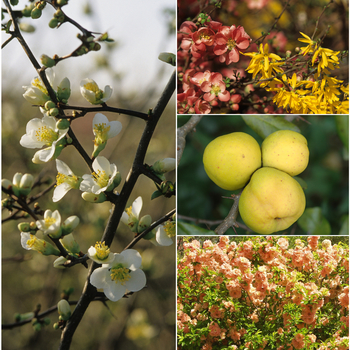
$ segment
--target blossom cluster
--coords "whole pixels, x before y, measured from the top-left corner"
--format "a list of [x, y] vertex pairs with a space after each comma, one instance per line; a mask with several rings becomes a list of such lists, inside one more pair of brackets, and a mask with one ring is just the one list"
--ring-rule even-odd
[[348, 349], [349, 314], [349, 257], [347, 244], [333, 244], [327, 239], [320, 241], [318, 236], [309, 236], [306, 243], [296, 238], [294, 248], [289, 248], [288, 237], [252, 237], [238, 244], [226, 236], [222, 236], [216, 245], [210, 240], [204, 241], [202, 245], [198, 240], [183, 243], [183, 256], [178, 259], [178, 288], [177, 311], [178, 341], [179, 349], [207, 350], [214, 349], [266, 349], [287, 350], [301, 349], [344, 350]]
[[[189, 113], [206, 114], [211, 112], [212, 107], [223, 105], [231, 106], [232, 110], [237, 110], [241, 97], [232, 91], [227, 90], [227, 83], [220, 72], [213, 72], [209, 62], [216, 60], [221, 63], [228, 65], [232, 63], [236, 63], [240, 60], [242, 52], [250, 46], [251, 39], [242, 26], [225, 26], [220, 22], [212, 21], [208, 15], [203, 26], [197, 26], [194, 22], [186, 21], [179, 27], [178, 42], [181, 49], [178, 53], [179, 76], [182, 82], [178, 97], [178, 114]], [[184, 63], [190, 61], [187, 67]]]

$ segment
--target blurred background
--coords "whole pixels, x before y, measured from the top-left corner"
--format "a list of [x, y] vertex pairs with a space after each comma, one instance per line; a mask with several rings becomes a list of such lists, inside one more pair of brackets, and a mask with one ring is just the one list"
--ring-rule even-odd
[[[178, 200], [179, 234], [213, 234], [213, 230], [219, 225], [228, 214], [233, 204], [232, 200], [223, 197], [229, 197], [233, 193], [239, 193], [239, 191], [225, 191], [212, 182], [205, 172], [202, 160], [205, 147], [216, 137], [238, 131], [250, 134], [261, 144], [263, 139], [246, 124], [241, 116], [221, 116], [204, 116], [196, 127], [195, 132], [190, 133], [186, 139], [186, 146], [178, 168]], [[305, 191], [306, 199], [306, 208], [321, 208], [322, 219], [327, 220], [312, 234], [348, 234], [349, 190], [349, 177], [348, 150], [340, 138], [337, 127], [335, 116], [304, 116], [300, 119], [296, 116], [284, 117], [292, 121], [306, 138], [310, 152], [309, 166], [298, 176], [306, 182], [307, 187]], [[278, 234], [307, 234], [304, 230], [296, 223], [288, 229]], [[179, 127], [188, 121], [189, 117], [183, 116], [178, 116], [178, 123]], [[237, 234], [252, 234], [241, 228], [236, 228]], [[197, 224], [198, 219], [206, 220], [207, 224]], [[236, 234], [231, 227], [225, 234]], [[182, 216], [192, 217], [191, 219], [181, 220]], [[267, 118], [279, 118], [279, 116], [267, 116]], [[240, 217], [238, 221], [242, 223]]]
[[[147, 113], [155, 105], [175, 68], [157, 59], [160, 52], [175, 52], [175, 5], [173, 0], [155, 0], [150, 4], [140, 0], [130, 2], [120, 1], [84, 0], [70, 3], [62, 10], [86, 29], [102, 33], [108, 31], [109, 37], [114, 39], [114, 43], [102, 43], [100, 51], [60, 62], [55, 69], [56, 75], [61, 81], [65, 76], [70, 79], [72, 94], [68, 104], [78, 106], [90, 106], [81, 96], [79, 90], [80, 81], [86, 78], [94, 79], [102, 90], [106, 84], [113, 86], [113, 93], [108, 105]], [[72, 350], [146, 349], [175, 349], [175, 244], [168, 247], [156, 247], [148, 241], [143, 240], [134, 247], [143, 257], [143, 268], [147, 277], [147, 288], [115, 303], [108, 301], [106, 306], [99, 302], [92, 302], [73, 337]], [[2, 324], [15, 322], [14, 314], [34, 311], [39, 303], [43, 311], [57, 303], [63, 290], [74, 287], [70, 300], [78, 300], [88, 272], [81, 264], [65, 270], [54, 269], [52, 265], [55, 258], [22, 249], [17, 223], [30, 220], [30, 218], [14, 221], [6, 221], [2, 227]], [[31, 81], [37, 74], [18, 42], [13, 39], [2, 51], [2, 177], [11, 180], [15, 172], [30, 173], [35, 177], [40, 176], [46, 184], [34, 190], [33, 194], [38, 193], [55, 181], [57, 173], [55, 161], [39, 166], [30, 161], [37, 150], [23, 148], [18, 142], [25, 132], [27, 122], [33, 118], [42, 118], [42, 114], [22, 97], [23, 91], [22, 86], [29, 86]], [[80, 216], [80, 224], [73, 233], [83, 252], [100, 239], [109, 215], [110, 203], [93, 204], [82, 201], [79, 190], [71, 190], [60, 202], [52, 203], [52, 189], [48, 195], [38, 200], [42, 209], [59, 210], [63, 220], [72, 215]], [[67, 23], [56, 29], [49, 29], [48, 24], [55, 11], [48, 4], [41, 18], [36, 21], [26, 18], [21, 21], [35, 26], [35, 32], [22, 34], [38, 60], [43, 53], [51, 56], [68, 54], [80, 44], [76, 36], [79, 30]], [[111, 120], [119, 120], [123, 126], [121, 133], [111, 140], [101, 154], [117, 165], [122, 177], [121, 188], [132, 164], [145, 122], [137, 118], [109, 113], [103, 113]], [[61, 331], [53, 329], [52, 324], [59, 320], [56, 312], [49, 315], [52, 323], [37, 333], [30, 324], [2, 332], [2, 350], [54, 349], [58, 347]], [[160, 158], [175, 157], [175, 105], [173, 96], [157, 126], [146, 156], [146, 163], [151, 165]], [[175, 199], [158, 198], [151, 201], [151, 195], [156, 189], [154, 182], [141, 176], [128, 202], [128, 207], [140, 195], [143, 199], [142, 215], [150, 214], [154, 222], [175, 207]], [[90, 155], [93, 148], [92, 120], [95, 113], [90, 113], [72, 124], [73, 132]], [[58, 158], [68, 164], [74, 173], [80, 176], [89, 172], [87, 166], [74, 149], [67, 148]], [[120, 252], [135, 236], [121, 223], [111, 247], [111, 252]], [[20, 1], [14, 9], [21, 10], [28, 2]], [[166, 175], [167, 179], [174, 182], [176, 177], [173, 172]], [[2, 214], [3, 221], [10, 214], [4, 208]], [[3, 35], [3, 43], [8, 36]]]

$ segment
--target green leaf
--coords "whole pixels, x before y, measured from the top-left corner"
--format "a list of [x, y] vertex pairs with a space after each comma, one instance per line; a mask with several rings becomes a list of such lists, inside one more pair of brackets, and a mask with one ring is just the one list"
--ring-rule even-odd
[[279, 130], [290, 130], [295, 131], [300, 133], [300, 129], [294, 124], [286, 120], [280, 116], [273, 116], [251, 115], [242, 116], [243, 119], [248, 126], [260, 136], [263, 138], [265, 138], [272, 133]]
[[153, 192], [151, 196], [151, 200], [152, 200], [161, 196], [162, 196], [162, 192], [161, 192], [157, 190], [158, 191]]
[[349, 149], [349, 116], [347, 115], [337, 115], [339, 116], [335, 116], [335, 118], [337, 129], [338, 134], [346, 149]]
[[210, 230], [205, 229], [198, 226], [182, 222], [178, 222], [177, 227], [177, 235], [215, 235], [215, 232]]
[[347, 214], [342, 224], [341, 228], [339, 232], [339, 235], [349, 235], [349, 217]]
[[327, 235], [331, 234], [331, 227], [327, 219], [323, 216], [321, 208], [317, 207], [313, 208], [307, 208], [302, 216], [299, 218], [298, 223], [301, 228], [308, 234], [317, 235]]

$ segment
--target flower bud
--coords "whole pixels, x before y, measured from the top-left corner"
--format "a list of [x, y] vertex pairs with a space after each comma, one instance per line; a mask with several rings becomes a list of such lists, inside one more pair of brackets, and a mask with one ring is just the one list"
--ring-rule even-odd
[[10, 190], [12, 187], [12, 182], [10, 180], [6, 179], [2, 179], [1, 182], [2, 189], [3, 188], [7, 190]]
[[64, 222], [61, 227], [62, 229], [62, 236], [64, 236], [71, 233], [79, 224], [80, 222], [80, 220], [78, 216], [69, 216]]
[[160, 173], [160, 174], [172, 171], [176, 168], [176, 159], [174, 158], [167, 158], [163, 159], [156, 161], [152, 167], [152, 168], [156, 173]]
[[59, 112], [58, 108], [51, 108], [48, 113], [50, 116], [56, 117], [59, 113]]
[[31, 12], [31, 17], [32, 19], [36, 19], [40, 18], [42, 14], [42, 10], [36, 7], [34, 7]]
[[65, 119], [59, 119], [56, 124], [57, 129], [63, 130], [68, 128], [70, 127], [70, 123], [69, 120]]
[[45, 1], [41, 1], [37, 3], [36, 4], [36, 8], [37, 8], [41, 10], [43, 10], [45, 8], [46, 4], [46, 3]]
[[57, 4], [60, 6], [63, 6], [67, 4], [68, 2], [68, 0], [57, 0]]
[[152, 219], [150, 215], [145, 215], [139, 220], [138, 229], [137, 227], [137, 232], [140, 233], [142, 232], [150, 226], [152, 222]]
[[43, 54], [40, 59], [41, 63], [45, 66], [48, 67], [52, 67], [56, 65], [56, 64], [55, 60], [44, 54]]
[[64, 16], [63, 12], [59, 9], [54, 13], [54, 18], [56, 18], [59, 22], [63, 22], [64, 20]]
[[101, 203], [105, 201], [106, 201], [107, 197], [106, 196], [103, 192], [97, 195], [93, 193], [89, 192], [83, 192], [81, 196], [85, 201], [95, 203]]
[[107, 143], [108, 142], [103, 142], [105, 143], [98, 144], [94, 143], [94, 150], [92, 154], [92, 158], [96, 158], [99, 154], [105, 147]]
[[25, 17], [29, 17], [31, 16], [31, 12], [32, 10], [35, 6], [35, 4], [33, 3], [31, 3], [22, 10], [22, 15]]
[[54, 28], [56, 28], [59, 23], [59, 22], [56, 18], [52, 18], [49, 22], [49, 27], [53, 29]]
[[25, 23], [21, 22], [20, 24], [19, 22], [19, 27], [21, 31], [28, 33], [31, 33], [35, 31], [35, 27], [27, 23]]
[[65, 268], [64, 263], [68, 260], [65, 257], [61, 256], [59, 257], [55, 260], [53, 264], [54, 268], [61, 269], [65, 269], [66, 267]]
[[67, 320], [70, 318], [71, 314], [71, 309], [69, 304], [67, 300], [63, 299], [59, 301], [57, 305], [58, 312], [62, 319], [63, 320]]
[[30, 223], [26, 222], [23, 222], [18, 224], [18, 228], [20, 232], [30, 232], [31, 230]]
[[172, 53], [166, 53], [164, 52], [159, 54], [158, 59], [166, 63], [170, 64], [174, 66], [176, 65], [176, 56]]
[[21, 179], [19, 187], [20, 196], [21, 195], [27, 196], [30, 192], [34, 183], [34, 177], [30, 174], [24, 174]]
[[14, 186], [19, 187], [21, 179], [23, 175], [20, 173], [16, 173], [13, 178], [13, 181], [12, 182]]
[[60, 241], [65, 248], [67, 250], [73, 254], [74, 254], [78, 255], [80, 252], [80, 247], [78, 243], [76, 242], [72, 233], [71, 233], [67, 235], [60, 239]]
[[49, 110], [56, 107], [56, 104], [52, 101], [50, 100], [46, 102], [44, 106], [45, 110]]
[[65, 77], [58, 86], [57, 91], [57, 96], [59, 100], [63, 102], [63, 100], [67, 101], [65, 102], [66, 104], [68, 99], [69, 99], [71, 92], [70, 86], [70, 82], [68, 78], [66, 77]]
[[11, 5], [14, 6], [18, 4], [19, 0], [10, 0]]

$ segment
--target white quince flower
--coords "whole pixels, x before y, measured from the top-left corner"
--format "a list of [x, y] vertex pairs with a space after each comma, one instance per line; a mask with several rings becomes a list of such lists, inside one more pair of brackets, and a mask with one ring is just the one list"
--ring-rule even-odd
[[128, 249], [119, 254], [115, 253], [114, 255], [114, 259], [111, 263], [102, 265], [102, 267], [95, 269], [91, 275], [90, 279], [90, 283], [98, 289], [102, 289], [107, 298], [113, 301], [117, 301], [123, 297], [127, 290], [133, 292], [141, 290], [146, 284], [146, 277], [144, 272], [140, 268], [142, 261], [141, 255], [136, 250]]
[[36, 118], [33, 119], [28, 122], [26, 128], [26, 134], [21, 137], [20, 143], [23, 147], [30, 148], [40, 148], [44, 146], [50, 146], [46, 148], [39, 151], [34, 155], [33, 162], [36, 163], [35, 160], [39, 162], [46, 162], [52, 159], [55, 155], [56, 149], [59, 145], [64, 144], [64, 140], [63, 139], [68, 132], [69, 128], [65, 129], [58, 129], [56, 126], [56, 119], [51, 116], [44, 116], [42, 119]]
[[98, 113], [94, 116], [93, 121], [93, 132], [95, 136], [95, 144], [99, 145], [106, 142], [108, 139], [114, 137], [119, 134], [122, 128], [122, 126], [121, 122], [117, 121], [113, 121], [109, 122], [108, 118], [104, 115], [100, 113]]
[[164, 246], [168, 246], [172, 244], [173, 244], [173, 240], [170, 238], [175, 236], [175, 223], [172, 221], [168, 221], [164, 224], [159, 225], [156, 229], [155, 239], [158, 244], [159, 245]]
[[80, 190], [86, 192], [90, 192], [96, 194], [100, 194], [101, 192], [108, 191], [112, 190], [114, 186], [113, 182], [117, 174], [117, 166], [114, 164], [110, 164], [106, 158], [102, 156], [97, 156], [91, 165], [94, 171], [92, 175], [88, 174], [83, 175], [83, 180], [80, 185]]
[[54, 238], [59, 238], [61, 235], [61, 218], [60, 214], [57, 210], [53, 212], [50, 210], [46, 210], [44, 214], [44, 219], [42, 220], [37, 220], [36, 223], [37, 227], [41, 230], [42, 230], [44, 234], [47, 234]]
[[130, 207], [126, 208], [122, 215], [121, 220], [124, 224], [129, 226], [129, 227], [133, 232], [137, 232], [137, 228], [139, 220], [139, 215], [141, 211], [143, 203], [142, 198], [140, 195], [133, 203]]
[[100, 264], [107, 264], [111, 263], [114, 259], [114, 253], [111, 253], [109, 248], [110, 247], [106, 246], [104, 242], [96, 242], [95, 246], [91, 246], [88, 250], [88, 255], [90, 259]]
[[79, 189], [79, 184], [80, 186], [81, 179], [73, 173], [66, 163], [60, 160], [56, 159], [56, 166], [58, 173], [56, 177], [56, 186], [53, 193], [53, 202], [56, 202], [63, 198], [66, 193], [71, 189]]
[[80, 84], [80, 90], [82, 95], [86, 100], [92, 104], [100, 104], [104, 103], [111, 97], [113, 89], [109, 85], [105, 86], [104, 91], [102, 91], [94, 80], [86, 78], [87, 79], [82, 80]]
[[36, 236], [31, 234], [28, 232], [21, 232], [21, 244], [24, 249], [29, 250], [34, 250], [39, 252], [44, 255], [54, 255], [59, 256], [60, 254], [59, 250], [56, 249], [53, 245], [46, 241], [42, 239], [37, 238]]

